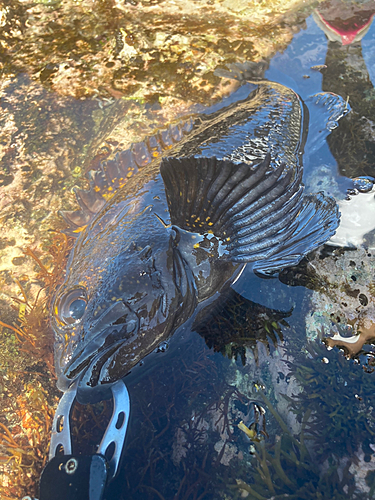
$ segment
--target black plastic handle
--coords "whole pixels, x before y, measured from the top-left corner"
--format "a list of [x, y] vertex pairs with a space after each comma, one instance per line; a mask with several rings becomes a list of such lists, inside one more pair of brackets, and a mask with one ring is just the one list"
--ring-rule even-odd
[[108, 465], [106, 459], [101, 455], [95, 454], [90, 456], [78, 455], [80, 456], [66, 455], [56, 456], [48, 462], [42, 473], [40, 481], [40, 495], [39, 500], [101, 500], [106, 486]]

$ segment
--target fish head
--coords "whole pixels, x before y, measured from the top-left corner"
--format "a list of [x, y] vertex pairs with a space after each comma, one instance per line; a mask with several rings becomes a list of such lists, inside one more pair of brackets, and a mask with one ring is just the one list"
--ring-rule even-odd
[[152, 246], [146, 240], [141, 238], [131, 242], [117, 255], [109, 249], [107, 255], [100, 263], [92, 264], [93, 257], [84, 259], [78, 251], [72, 255], [67, 277], [57, 293], [52, 306], [52, 325], [55, 332], [55, 363], [59, 389], [65, 391], [73, 381], [78, 379], [81, 390], [107, 391], [109, 386], [124, 376], [140, 361], [169, 337], [177, 322], [183, 319], [184, 315], [180, 311], [185, 299], [181, 294], [181, 289], [177, 284], [186, 281], [180, 261], [175, 254], [179, 252], [174, 245], [174, 238], [165, 232], [163, 237], [159, 235], [157, 241], [153, 240]]

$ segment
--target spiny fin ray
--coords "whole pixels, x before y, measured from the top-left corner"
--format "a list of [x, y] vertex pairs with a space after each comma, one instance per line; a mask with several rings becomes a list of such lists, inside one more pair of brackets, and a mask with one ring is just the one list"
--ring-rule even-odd
[[114, 159], [102, 161], [98, 169], [89, 172], [90, 186], [88, 190], [74, 189], [79, 209], [72, 211], [61, 211], [60, 214], [69, 225], [69, 232], [74, 235], [79, 232], [79, 228], [86, 226], [114, 194], [126, 184], [127, 180], [155, 159], [171, 148], [193, 129], [194, 122], [191, 118], [181, 123], [174, 124], [141, 142], [133, 144], [129, 149], [119, 152], [115, 155]]

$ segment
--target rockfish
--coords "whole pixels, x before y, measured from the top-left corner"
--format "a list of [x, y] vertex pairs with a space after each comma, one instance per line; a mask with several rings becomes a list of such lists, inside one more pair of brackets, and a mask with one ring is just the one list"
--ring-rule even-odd
[[[54, 299], [51, 315], [55, 338], [55, 362], [59, 388], [64, 391], [78, 379], [78, 400], [100, 399], [112, 384], [124, 376], [147, 355], [156, 349], [193, 315], [199, 305], [227, 287], [237, 278], [245, 265], [250, 265], [258, 272], [269, 273], [296, 264], [309, 252], [325, 242], [334, 234], [339, 222], [339, 213], [334, 199], [321, 193], [306, 196], [302, 182], [302, 155], [308, 129], [308, 109], [296, 92], [280, 84], [262, 81], [245, 99], [170, 127], [145, 141], [117, 154], [113, 160], [102, 162], [100, 169], [91, 174], [91, 186], [88, 191], [76, 190], [80, 210], [63, 214], [78, 236], [68, 261], [66, 276]], [[333, 94], [322, 93], [312, 98], [310, 105], [323, 107], [321, 129], [344, 115], [345, 101]]]

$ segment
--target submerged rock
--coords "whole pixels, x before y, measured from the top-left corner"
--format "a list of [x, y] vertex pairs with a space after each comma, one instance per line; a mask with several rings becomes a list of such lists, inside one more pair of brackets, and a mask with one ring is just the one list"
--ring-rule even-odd
[[315, 339], [318, 335], [325, 340], [328, 346], [338, 346], [343, 348], [348, 355], [355, 356], [362, 351], [363, 346], [375, 341], [375, 283], [374, 279], [375, 271], [375, 262], [371, 252], [362, 248], [347, 250], [340, 249], [332, 250], [324, 257], [319, 253], [307, 263], [305, 276], [311, 274], [307, 281], [315, 290], [311, 296], [311, 310], [306, 316], [307, 339]]

